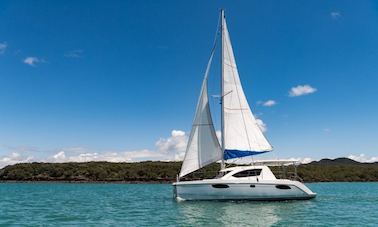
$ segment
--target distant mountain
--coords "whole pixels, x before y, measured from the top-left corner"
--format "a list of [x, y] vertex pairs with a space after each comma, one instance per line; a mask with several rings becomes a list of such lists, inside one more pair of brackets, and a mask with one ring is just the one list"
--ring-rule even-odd
[[308, 164], [315, 165], [357, 165], [366, 164], [347, 158], [342, 157], [344, 158], [328, 159], [329, 158], [318, 160], [320, 161], [314, 161]]
[[316, 165], [378, 165], [378, 162], [369, 163], [359, 162], [348, 158], [342, 157], [343, 158], [329, 159], [327, 158], [319, 160], [320, 161], [314, 161], [307, 164]]

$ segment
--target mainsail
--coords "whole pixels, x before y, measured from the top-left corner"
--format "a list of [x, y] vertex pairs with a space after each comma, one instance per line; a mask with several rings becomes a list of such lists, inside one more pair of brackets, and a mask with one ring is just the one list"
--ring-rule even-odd
[[247, 156], [261, 153], [271, 151], [272, 147], [267, 140], [260, 129], [256, 120], [249, 106], [241, 84], [233, 51], [229, 34], [227, 28], [225, 19], [222, 15], [222, 37], [223, 77], [223, 89], [222, 93], [223, 99], [223, 119], [224, 158], [225, 160], [235, 158]]
[[200, 96], [197, 105], [196, 112], [189, 139], [187, 146], [186, 151], [185, 157], [182, 165], [179, 177], [182, 177], [196, 170], [214, 162], [218, 161], [222, 159], [223, 153], [218, 141], [211, 116], [210, 108], [209, 104], [207, 83], [209, 71], [214, 53], [215, 48], [213, 48], [207, 67], [202, 85]]

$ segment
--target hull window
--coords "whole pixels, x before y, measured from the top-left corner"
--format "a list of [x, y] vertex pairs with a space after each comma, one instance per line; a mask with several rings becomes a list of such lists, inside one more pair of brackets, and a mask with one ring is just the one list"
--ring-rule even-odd
[[212, 187], [215, 188], [229, 188], [229, 186], [225, 184], [213, 184]]
[[279, 189], [288, 190], [286, 189], [291, 189], [291, 187], [287, 185], [276, 185], [276, 188]]
[[250, 185], [251, 188], [255, 188], [257, 186], [253, 185]]

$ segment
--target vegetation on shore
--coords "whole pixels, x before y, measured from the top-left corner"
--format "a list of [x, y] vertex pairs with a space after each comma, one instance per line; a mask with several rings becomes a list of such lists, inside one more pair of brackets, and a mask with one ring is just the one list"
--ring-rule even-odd
[[[175, 181], [181, 166], [181, 162], [144, 161], [146, 162], [130, 163], [92, 162], [78, 163], [23, 163], [7, 166], [0, 170], [0, 181], [53, 181], [76, 182], [147, 182], [166, 183]], [[333, 160], [326, 159], [298, 166], [298, 176], [305, 182], [359, 181], [363, 182], [372, 181], [378, 181], [378, 163], [361, 163], [345, 158], [341, 158]], [[204, 178], [214, 177], [216, 173], [219, 169], [219, 165], [215, 163], [187, 176], [187, 180], [206, 177]], [[272, 172], [277, 172], [280, 168], [274, 167]]]

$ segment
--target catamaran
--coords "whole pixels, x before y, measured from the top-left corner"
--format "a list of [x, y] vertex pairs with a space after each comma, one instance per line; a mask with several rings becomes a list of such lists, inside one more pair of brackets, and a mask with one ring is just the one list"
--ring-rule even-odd
[[[250, 108], [243, 90], [240, 80], [223, 9], [220, 13], [220, 21], [217, 28], [217, 33], [205, 73], [193, 123], [180, 173], [177, 180], [173, 185], [174, 189], [174, 197], [178, 200], [295, 200], [315, 198], [316, 194], [299, 181], [286, 179], [277, 179], [269, 167], [263, 163], [254, 162], [250, 165], [237, 166], [226, 168], [225, 164], [227, 160], [239, 158], [270, 152], [273, 148], [262, 132]], [[217, 137], [210, 110], [208, 91], [208, 77], [219, 36], [221, 44], [221, 136], [220, 143]], [[179, 181], [185, 176], [197, 170], [215, 162], [220, 162], [221, 168], [217, 178], [187, 181]]]

